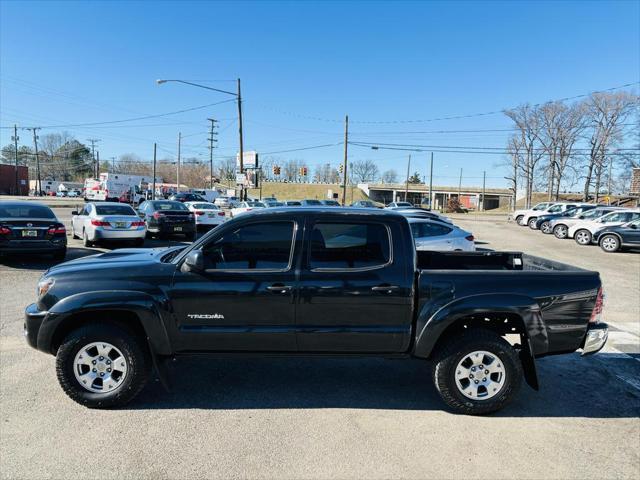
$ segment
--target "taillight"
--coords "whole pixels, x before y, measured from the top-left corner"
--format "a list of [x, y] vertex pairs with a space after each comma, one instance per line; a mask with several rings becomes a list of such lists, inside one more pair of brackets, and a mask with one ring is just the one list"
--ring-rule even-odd
[[194, 213], [198, 216], [204, 215], [206, 213], [203, 211], [197, 211]]
[[599, 323], [601, 320], [604, 302], [604, 296], [602, 287], [600, 287], [598, 291], [595, 304], [590, 317], [589, 323]]
[[131, 223], [131, 226], [134, 227], [144, 226], [145, 224], [145, 222], [143, 221], [135, 221]]
[[153, 214], [153, 218], [156, 219], [164, 218], [165, 216], [165, 214], [158, 212], [154, 212]]
[[64, 226], [55, 226], [57, 227], [52, 227], [48, 229], [47, 234], [51, 235], [60, 234], [66, 234], [66, 230]]
[[0, 235], [9, 235], [11, 234], [11, 230], [9, 228], [5, 227], [0, 227]]
[[469, 235], [464, 238], [469, 241], [474, 241], [475, 239], [473, 235]]
[[110, 223], [105, 221], [101, 221], [93, 219], [92, 218], [91, 223], [92, 225], [97, 226], [110, 226]]
[[225, 212], [221, 211], [219, 213], [218, 211], [218, 216], [225, 216]]

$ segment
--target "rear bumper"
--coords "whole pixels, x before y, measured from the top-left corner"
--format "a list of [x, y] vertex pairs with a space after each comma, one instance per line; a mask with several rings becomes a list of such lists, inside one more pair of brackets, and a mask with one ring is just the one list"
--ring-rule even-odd
[[598, 323], [596, 324], [590, 324], [588, 328], [582, 348], [582, 356], [598, 353], [604, 346], [608, 338], [608, 325], [605, 323]]
[[134, 230], [113, 230], [95, 229], [94, 234], [94, 240], [122, 240], [144, 238], [146, 232], [145, 228], [141, 228]]
[[54, 240], [38, 240], [28, 241], [12, 240], [0, 242], [0, 253], [55, 253], [66, 249], [67, 243], [66, 237]]
[[[180, 224], [181, 223], [172, 224], [148, 224], [148, 232], [167, 234], [177, 234], [194, 233], [196, 230], [196, 226], [195, 222]], [[176, 230], [176, 228], [180, 228], [182, 230]]]

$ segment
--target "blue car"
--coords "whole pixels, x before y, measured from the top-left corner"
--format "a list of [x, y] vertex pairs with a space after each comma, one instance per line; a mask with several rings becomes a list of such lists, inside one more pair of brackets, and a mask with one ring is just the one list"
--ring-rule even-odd
[[609, 254], [620, 250], [624, 248], [640, 248], [640, 218], [622, 225], [606, 227], [594, 233], [593, 238], [594, 242], [600, 245], [601, 249]]

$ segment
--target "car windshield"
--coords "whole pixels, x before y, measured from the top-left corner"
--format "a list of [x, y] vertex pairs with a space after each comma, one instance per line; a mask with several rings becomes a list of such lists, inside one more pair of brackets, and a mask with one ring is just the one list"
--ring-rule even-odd
[[207, 210], [207, 209], [212, 210], [218, 210], [218, 207], [213, 204], [209, 203], [194, 203], [190, 205], [193, 207], [193, 208]]
[[265, 208], [265, 206], [263, 203], [259, 202], [246, 202], [246, 204], [248, 207], [261, 208]]
[[183, 204], [179, 202], [171, 201], [157, 201], [152, 203], [155, 210], [173, 210], [188, 211], [188, 208]]
[[2, 205], [0, 208], [0, 218], [8, 219], [17, 218], [32, 218], [55, 219], [56, 217], [51, 209], [42, 205]]
[[95, 205], [97, 215], [136, 215], [132, 207], [128, 205]]
[[318, 200], [311, 199], [309, 200], [304, 200], [305, 204], [308, 205], [322, 205], [322, 203]]
[[300, 206], [301, 204], [301, 202], [297, 201], [287, 201], [286, 204], [288, 206]]

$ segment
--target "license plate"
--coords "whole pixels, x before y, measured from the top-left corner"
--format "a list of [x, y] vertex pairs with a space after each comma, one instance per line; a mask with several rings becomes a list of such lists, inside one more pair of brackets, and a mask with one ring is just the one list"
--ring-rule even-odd
[[25, 237], [37, 237], [37, 231], [35, 230], [23, 230], [22, 232], [22, 236]]
[[208, 218], [214, 218], [216, 214], [212, 213], [208, 213]]
[[124, 222], [116, 222], [115, 224], [116, 228], [126, 228], [126, 223]]
[[174, 227], [174, 231], [181, 231], [183, 230], [182, 227]]

